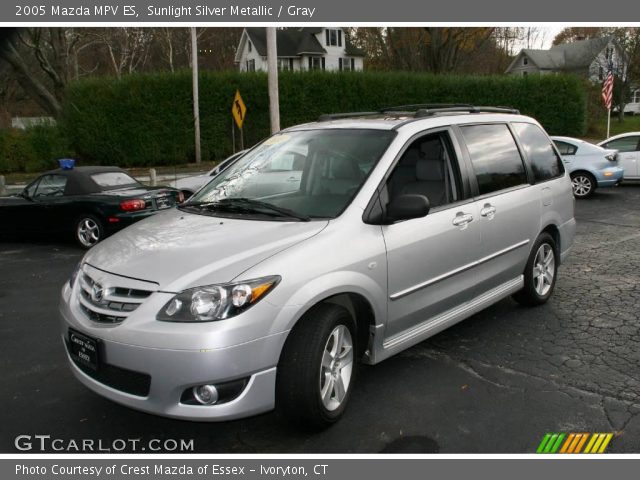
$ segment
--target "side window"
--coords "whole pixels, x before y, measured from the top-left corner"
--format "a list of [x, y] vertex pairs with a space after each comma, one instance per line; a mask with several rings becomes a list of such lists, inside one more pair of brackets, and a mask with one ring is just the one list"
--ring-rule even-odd
[[634, 136], [625, 137], [613, 140], [603, 145], [604, 148], [617, 150], [620, 152], [632, 152], [638, 150], [638, 145], [640, 137]]
[[419, 194], [427, 197], [432, 208], [448, 204], [456, 201], [461, 198], [458, 166], [454, 159], [453, 149], [448, 134], [444, 132], [424, 136], [412, 142], [399, 160], [386, 184], [386, 196], [383, 194], [383, 202], [388, 203], [396, 197], [406, 194]]
[[574, 145], [561, 141], [557, 140], [553, 140], [556, 146], [561, 155], [575, 155], [578, 147]]
[[531, 164], [535, 181], [543, 181], [561, 176], [565, 173], [561, 160], [553, 149], [551, 142], [541, 128], [534, 124], [517, 122], [512, 124], [520, 141], [525, 153]]
[[34, 197], [55, 197], [63, 195], [66, 186], [67, 178], [61, 175], [44, 175], [41, 179], [35, 191]]
[[477, 181], [480, 195], [486, 194], [519, 185], [528, 183], [523, 162], [514, 139], [506, 124], [488, 124], [482, 125], [462, 126], [461, 130], [470, 155]]

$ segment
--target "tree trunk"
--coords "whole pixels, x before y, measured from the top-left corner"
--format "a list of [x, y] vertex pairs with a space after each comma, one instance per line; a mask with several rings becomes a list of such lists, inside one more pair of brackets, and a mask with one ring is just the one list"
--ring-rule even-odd
[[61, 105], [55, 95], [51, 92], [36, 78], [31, 73], [27, 65], [24, 61], [11, 42], [7, 42], [4, 48], [0, 51], [0, 57], [12, 66], [18, 81], [25, 93], [47, 112], [55, 116], [59, 115], [62, 109]]

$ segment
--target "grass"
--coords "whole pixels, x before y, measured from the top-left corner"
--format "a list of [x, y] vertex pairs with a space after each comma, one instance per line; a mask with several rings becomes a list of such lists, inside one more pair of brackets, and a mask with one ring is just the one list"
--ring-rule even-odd
[[[616, 114], [611, 115], [610, 137], [622, 133], [636, 131], [640, 131], [640, 115], [625, 115], [624, 121], [620, 122]], [[588, 136], [590, 138], [601, 140], [607, 138], [606, 131], [607, 133], [607, 118], [605, 117], [589, 129]]]

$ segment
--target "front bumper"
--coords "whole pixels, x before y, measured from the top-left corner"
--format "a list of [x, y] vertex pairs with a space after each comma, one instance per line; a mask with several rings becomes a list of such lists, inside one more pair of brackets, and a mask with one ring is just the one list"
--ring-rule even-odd
[[[142, 411], [168, 417], [196, 421], [218, 421], [236, 419], [270, 411], [275, 405], [276, 364], [287, 332], [271, 335], [236, 345], [225, 347], [186, 349], [157, 348], [131, 344], [107, 338], [110, 331], [125, 327], [128, 320], [115, 327], [107, 326], [92, 328], [86, 324], [89, 320], [81, 317], [74, 307], [70, 287], [63, 288], [59, 311], [61, 318], [61, 336], [66, 348], [69, 365], [76, 378], [91, 390], [117, 403]], [[184, 392], [195, 385], [223, 383], [238, 379], [247, 379], [246, 385], [236, 397], [225, 403], [210, 405], [199, 405], [184, 403], [180, 400]], [[97, 373], [77, 364], [72, 358], [67, 347], [69, 327], [74, 329], [99, 341], [100, 368]], [[146, 388], [136, 389], [146, 378], [148, 382]], [[135, 388], [123, 388], [124, 384], [133, 385]]]
[[613, 167], [608, 167], [601, 170], [597, 173], [596, 179], [598, 187], [609, 187], [614, 186], [618, 184], [623, 180], [624, 172], [624, 168], [617, 166]]

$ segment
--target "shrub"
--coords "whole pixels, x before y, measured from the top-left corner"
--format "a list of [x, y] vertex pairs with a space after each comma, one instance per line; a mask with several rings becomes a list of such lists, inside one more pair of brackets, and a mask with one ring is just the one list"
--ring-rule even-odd
[[0, 172], [4, 173], [25, 172], [36, 172], [57, 167], [56, 159], [73, 156], [73, 152], [69, 147], [69, 143], [56, 126], [35, 126], [24, 130], [12, 129], [0, 130]]
[[[582, 135], [586, 129], [586, 89], [578, 78], [571, 76], [452, 76], [410, 73], [334, 72], [281, 72], [279, 83], [282, 127], [315, 120], [322, 113], [375, 110], [387, 106], [420, 103], [471, 103], [477, 105], [503, 105], [512, 106], [538, 119], [551, 134]], [[75, 150], [86, 163], [111, 164], [122, 166], [174, 165], [194, 161], [194, 132], [191, 93], [191, 72], [130, 75], [119, 80], [112, 78], [96, 78], [79, 81], [69, 87], [60, 124]], [[231, 105], [235, 90], [239, 89], [248, 108], [244, 130], [244, 146], [253, 145], [269, 134], [267, 77], [265, 73], [202, 72], [200, 76], [200, 107], [202, 154], [204, 161], [220, 160], [232, 152]], [[236, 146], [240, 140], [236, 131]]]

